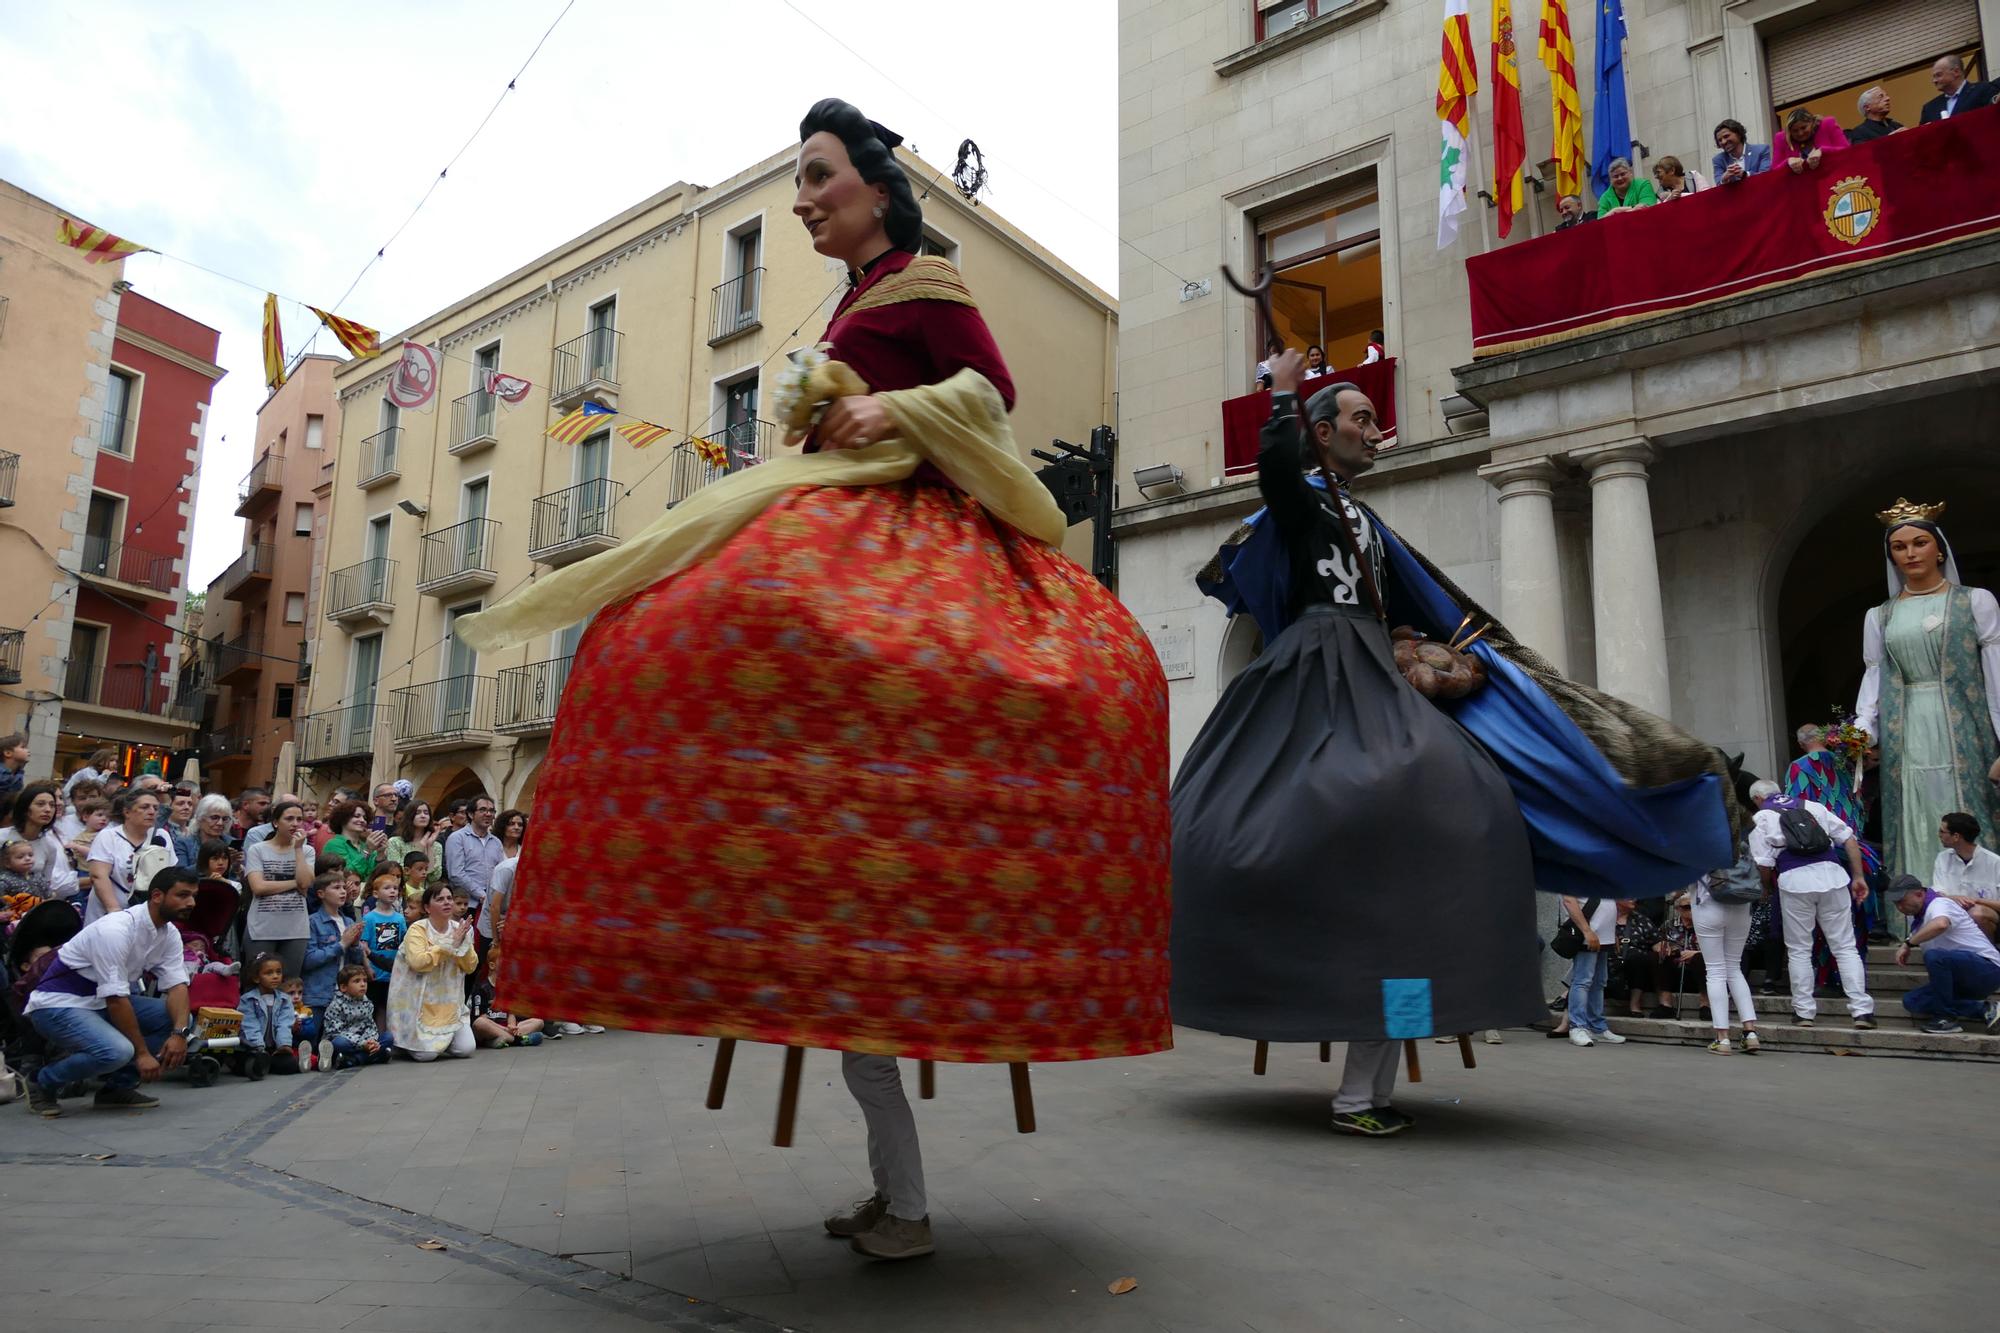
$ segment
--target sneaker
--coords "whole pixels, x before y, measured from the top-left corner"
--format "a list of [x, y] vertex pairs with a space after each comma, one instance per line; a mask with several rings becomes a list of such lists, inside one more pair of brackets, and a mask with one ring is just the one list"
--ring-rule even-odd
[[1744, 1053], [1752, 1055], [1760, 1053], [1761, 1049], [1761, 1041], [1756, 1031], [1746, 1029], [1743, 1037], [1742, 1048]]
[[540, 1045], [544, 1039], [542, 1033], [538, 1031], [518, 1038], [518, 1044], [524, 1047], [532, 1047]]
[[1716, 1038], [1709, 1043], [1707, 1049], [1712, 1053], [1719, 1055], [1728, 1056], [1734, 1053], [1731, 1043], [1728, 1038]]
[[1500, 1030], [1490, 1029], [1484, 1033], [1483, 1040], [1485, 1044], [1492, 1045], [1503, 1044], [1503, 1038]]
[[554, 1031], [559, 1036], [568, 1036], [583, 1035], [588, 1029], [583, 1025], [573, 1022], [564, 1021], [554, 1024]]
[[593, 1024], [581, 1024], [583, 1032], [594, 1035], [605, 1033], [607, 1030], [605, 1026]]
[[33, 1113], [43, 1118], [56, 1118], [63, 1115], [57, 1091], [40, 1083], [38, 1078], [30, 1076], [27, 1080], [27, 1095], [28, 1107]]
[[298, 1073], [310, 1072], [314, 1067], [314, 1053], [312, 1043], [305, 1041], [301, 1041], [294, 1052], [297, 1064]]
[[1862, 1015], [1852, 1018], [1852, 1025], [1855, 1029], [1864, 1030], [1871, 1030], [1876, 1028], [1877, 1024], [1872, 1015]]
[[1571, 1043], [1580, 1047], [1589, 1047], [1595, 1044], [1591, 1034], [1580, 1028], [1571, 1028], [1567, 1035]]
[[1591, 1034], [1598, 1043], [1612, 1044], [1622, 1044], [1628, 1041], [1625, 1037], [1607, 1029], [1604, 1031]]
[[1372, 1108], [1361, 1112], [1351, 1113], [1333, 1113], [1331, 1120], [1331, 1127], [1338, 1132], [1373, 1137], [1383, 1137], [1399, 1133], [1408, 1128], [1412, 1122], [1406, 1117], [1388, 1108]]
[[886, 1260], [901, 1260], [932, 1254], [934, 1250], [932, 1230], [928, 1217], [915, 1221], [899, 1218], [885, 1212], [872, 1228], [853, 1237], [849, 1244], [856, 1252], [871, 1258]]
[[1961, 1025], [1948, 1018], [1937, 1018], [1923, 1025], [1921, 1031], [1926, 1034], [1933, 1035], [1946, 1035], [1962, 1033], [1963, 1029]]
[[1795, 1014], [1793, 1021], [1795, 1025], [1800, 1027], [1811, 1028], [1815, 1026], [1815, 1018], [1808, 1016], [1802, 1016]]
[[97, 1109], [151, 1109], [160, 1106], [159, 1100], [134, 1088], [118, 1088], [108, 1087], [100, 1090], [93, 1099], [93, 1107]]
[[1983, 1024], [1987, 1031], [1992, 1032], [2000, 1029], [2000, 1001], [1994, 1001], [1988, 1000], [1983, 1007]]
[[878, 1193], [856, 1202], [845, 1211], [826, 1217], [824, 1227], [829, 1235], [842, 1238], [852, 1238], [872, 1230], [887, 1213], [887, 1199]]
[[334, 1046], [330, 1039], [322, 1039], [316, 1047], [317, 1067], [321, 1072], [332, 1072], [339, 1067], [336, 1062]]

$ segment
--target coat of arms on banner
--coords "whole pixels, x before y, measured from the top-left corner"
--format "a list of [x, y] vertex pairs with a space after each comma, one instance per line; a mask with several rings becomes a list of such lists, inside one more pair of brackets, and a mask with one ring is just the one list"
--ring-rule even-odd
[[391, 377], [386, 393], [387, 398], [399, 408], [405, 410], [419, 410], [430, 404], [436, 393], [440, 363], [436, 349], [417, 343], [407, 342], [403, 345], [400, 361]]
[[1873, 231], [1881, 219], [1883, 208], [1882, 201], [1865, 176], [1852, 176], [1834, 183], [1824, 214], [1824, 218], [1829, 231], [1834, 237], [1850, 245], [1857, 244]]

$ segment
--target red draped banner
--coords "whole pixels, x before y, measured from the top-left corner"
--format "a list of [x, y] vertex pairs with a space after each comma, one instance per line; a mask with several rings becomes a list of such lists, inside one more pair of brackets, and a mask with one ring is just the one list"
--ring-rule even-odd
[[[1270, 416], [1270, 391], [1262, 390], [1222, 402], [1225, 473], [1255, 469], [1261, 429]], [[1378, 422], [1388, 445], [1393, 445], [1396, 431], [1395, 396], [1395, 357], [1306, 379], [1301, 386], [1301, 403], [1323, 386], [1342, 381], [1353, 383], [1368, 395], [1377, 412]]]
[[1832, 271], [2000, 230], [2000, 109], [1988, 107], [1824, 155], [1819, 169], [1794, 175], [1779, 161], [1773, 171], [1668, 203], [1626, 212], [1467, 259], [1475, 357], [1508, 353], [1745, 295]]

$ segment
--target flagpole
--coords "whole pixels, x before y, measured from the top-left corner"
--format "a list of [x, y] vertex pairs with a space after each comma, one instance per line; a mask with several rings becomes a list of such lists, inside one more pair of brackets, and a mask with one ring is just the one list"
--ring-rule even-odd
[[1482, 240], [1482, 254], [1492, 249], [1491, 225], [1487, 200], [1480, 197], [1485, 190], [1486, 176], [1480, 142], [1481, 121], [1477, 113], [1476, 94], [1468, 92], [1465, 96], [1469, 124], [1471, 132], [1468, 136], [1469, 181], [1475, 183], [1467, 189], [1468, 204], [1478, 212]]
[[1624, 6], [1620, 6], [1620, 67], [1623, 72], [1623, 88], [1628, 130], [1631, 142], [1627, 149], [1627, 154], [1633, 163], [1635, 180], [1649, 178], [1642, 175], [1642, 141], [1634, 114], [1631, 90], [1633, 82], [1630, 59], [1629, 26]]

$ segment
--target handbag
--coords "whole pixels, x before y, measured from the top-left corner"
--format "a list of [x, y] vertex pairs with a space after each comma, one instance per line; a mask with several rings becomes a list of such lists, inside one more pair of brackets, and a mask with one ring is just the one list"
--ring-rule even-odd
[[[1573, 959], [1581, 952], [1585, 952], [1584, 933], [1567, 913], [1557, 929], [1549, 945], [1552, 952], [1565, 959]], [[1602, 903], [1600, 897], [1593, 897], [1587, 900], [1583, 908], [1583, 915], [1587, 918], [1591, 917]]]

